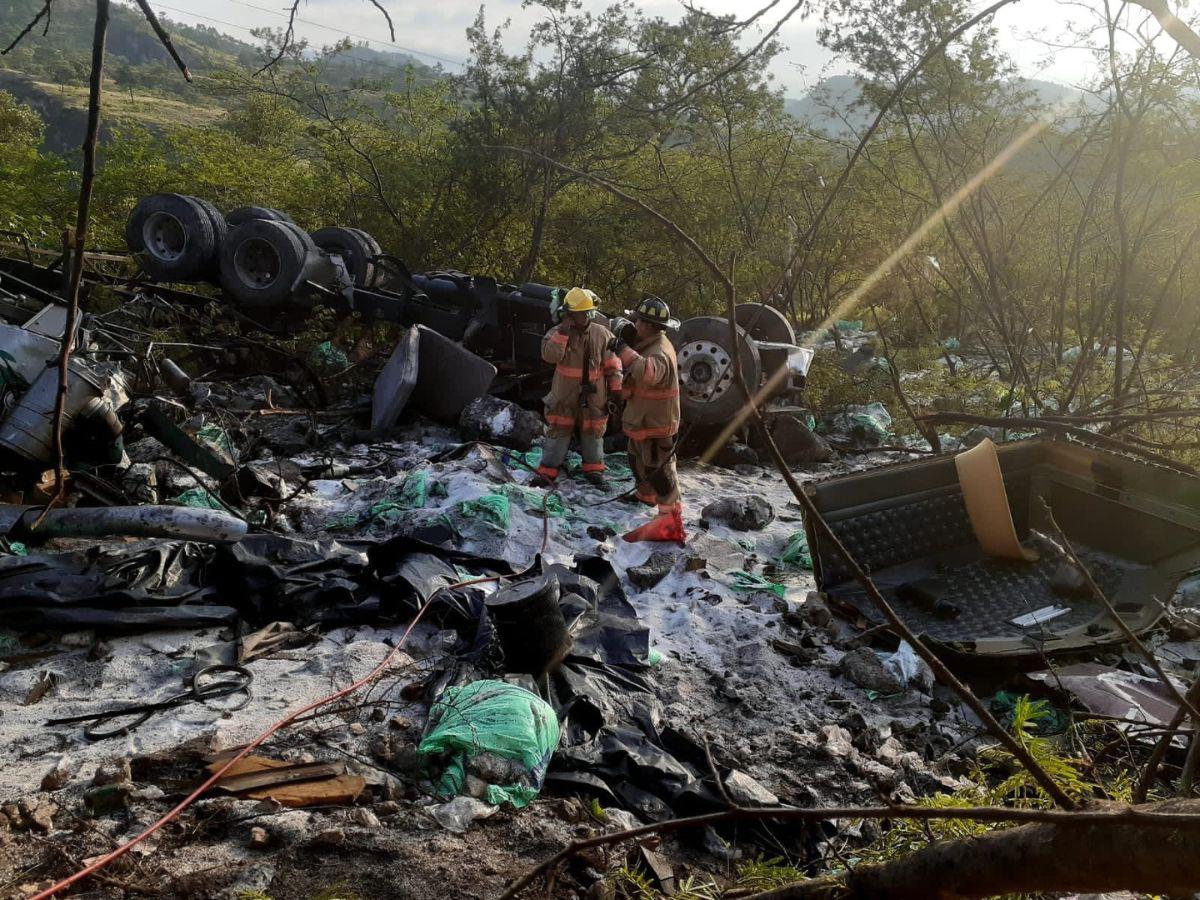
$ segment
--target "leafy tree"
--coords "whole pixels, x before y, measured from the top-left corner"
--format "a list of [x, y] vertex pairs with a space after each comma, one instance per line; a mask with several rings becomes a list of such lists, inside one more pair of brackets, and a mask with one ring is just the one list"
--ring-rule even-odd
[[0, 90], [0, 186], [0, 228], [25, 233], [35, 240], [58, 242], [54, 227], [64, 221], [70, 207], [68, 170], [61, 159], [39, 151], [44, 129], [44, 122], [34, 110], [20, 103], [9, 93]]

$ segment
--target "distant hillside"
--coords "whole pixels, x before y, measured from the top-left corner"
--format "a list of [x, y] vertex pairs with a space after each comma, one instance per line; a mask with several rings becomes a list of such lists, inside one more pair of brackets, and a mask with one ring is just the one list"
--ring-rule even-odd
[[[825, 79], [803, 98], [790, 98], [785, 101], [785, 108], [793, 117], [817, 131], [836, 136], [865, 129], [875, 117], [876, 109], [860, 104], [862, 93], [857, 77], [839, 74]], [[1033, 104], [1046, 106], [1076, 102], [1091, 106], [1094, 102], [1093, 98], [1074, 88], [1038, 79], [1022, 79], [1017, 85], [1030, 95]]]
[[[0, 68], [0, 90], [12, 94], [20, 101], [36, 110], [46, 124], [43, 149], [60, 154], [70, 154], [79, 150], [85, 132], [88, 89], [86, 83], [58, 84], [38, 80], [31, 76]], [[113, 128], [125, 123], [134, 123], [153, 129], [174, 125], [203, 125], [217, 120], [224, 115], [224, 110], [200, 95], [189, 98], [166, 97], [133, 89], [119, 89], [109, 80], [106, 84], [105, 109], [102, 121], [101, 138], [105, 140]]]
[[[43, 36], [40, 25], [22, 41], [18, 48], [0, 59], [0, 66], [56, 82], [71, 82], [86, 74], [90, 55], [94, 10], [93, 0], [55, 0], [49, 32]], [[118, 1], [112, 7], [107, 51], [111, 77], [120, 82], [140, 75], [145, 82], [152, 75], [161, 80], [158, 86], [165, 91], [179, 91], [183, 82], [139, 9]], [[163, 21], [181, 55], [195, 74], [202, 75], [221, 67], [238, 64], [250, 67], [262, 61], [261, 48], [210, 27], [181, 24], [164, 17]], [[402, 83], [410, 66], [422, 77], [435, 77], [439, 73], [407, 54], [364, 47], [356, 47], [345, 59], [345, 66], [357, 76], [369, 68], [375, 76]], [[36, 15], [43, 0], [0, 0], [0, 45], [6, 45]], [[283, 21], [263, 12], [261, 25], [272, 28]]]
[[[53, 5], [49, 31], [43, 36], [41, 24], [25, 37], [17, 48], [0, 59], [0, 68], [13, 70], [54, 82], [72, 83], [86, 80], [91, 50], [95, 4], [89, 0], [57, 0]], [[140, 11], [115, 2], [112, 7], [107, 49], [110, 75], [119, 81], [142, 75], [146, 81], [154, 77], [161, 79], [163, 90], [172, 90], [182, 80]], [[198, 28], [169, 22], [169, 30], [180, 53], [195, 73], [201, 74], [222, 66], [254, 58], [254, 47], [208, 28]], [[36, 14], [42, 5], [42, 0], [0, 0], [0, 43], [7, 45]]]
[[[197, 79], [192, 85], [185, 82], [139, 10], [117, 1], [112, 7], [106, 59], [107, 125], [133, 121], [154, 128], [176, 123], [204, 124], [222, 115], [221, 100], [207, 90], [204, 76], [226, 67], [255, 67], [263, 62], [260, 48], [211, 28], [162, 20], [179, 52]], [[55, 0], [49, 31], [43, 36], [41, 25], [25, 37], [17, 48], [0, 59], [0, 87], [39, 111], [46, 122], [45, 148], [58, 152], [73, 152], [82, 140], [95, 6], [93, 0]], [[411, 76], [421, 81], [441, 77], [440, 71], [424, 65], [410, 55], [358, 46], [341, 56], [328, 75], [330, 86], [341, 87], [358, 78], [380, 81], [401, 89]], [[6, 46], [42, 8], [42, 0], [0, 0], [0, 47]], [[263, 26], [274, 25], [273, 17], [263, 14]]]
[[861, 97], [861, 90], [856, 76], [840, 75], [824, 79], [802, 98], [790, 98], [785, 100], [785, 109], [792, 116], [815, 130], [831, 134], [840, 134], [852, 129], [857, 130], [867, 126], [873, 116], [873, 111], [862, 109], [851, 109]]

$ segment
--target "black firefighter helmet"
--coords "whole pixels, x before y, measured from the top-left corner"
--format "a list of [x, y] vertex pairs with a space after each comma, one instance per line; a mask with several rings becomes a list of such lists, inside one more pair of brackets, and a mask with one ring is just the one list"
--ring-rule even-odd
[[640, 302], [635, 310], [626, 311], [626, 315], [634, 321], [644, 320], [663, 328], [678, 329], [680, 323], [678, 319], [672, 318], [669, 307], [663, 299], [653, 296], [649, 296]]

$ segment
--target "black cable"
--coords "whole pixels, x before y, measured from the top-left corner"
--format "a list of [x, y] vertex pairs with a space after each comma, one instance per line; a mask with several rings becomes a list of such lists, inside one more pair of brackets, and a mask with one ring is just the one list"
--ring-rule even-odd
[[[222, 707], [222, 711], [234, 711], [245, 707], [252, 699], [251, 684], [254, 675], [241, 665], [216, 664], [202, 668], [193, 675], [187, 690], [163, 701], [119, 707], [100, 712], [50, 719], [45, 724], [49, 726], [88, 722], [84, 729], [84, 737], [94, 741], [124, 735], [143, 724], [157, 712], [175, 708], [193, 702], [205, 703], [209, 700], [241, 693], [245, 695], [236, 705]], [[234, 676], [226, 680], [204, 681], [204, 677], [219, 674]], [[113, 727], [104, 727], [110, 723], [133, 719]]]

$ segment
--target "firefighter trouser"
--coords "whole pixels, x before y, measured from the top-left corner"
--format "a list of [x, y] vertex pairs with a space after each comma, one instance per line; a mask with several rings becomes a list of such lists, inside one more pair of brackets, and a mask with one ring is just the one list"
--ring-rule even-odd
[[673, 438], [655, 438], [644, 440], [629, 440], [628, 445], [629, 462], [636, 481], [636, 497], [645, 503], [662, 507], [672, 506], [680, 501], [675, 459]]
[[[538, 471], [544, 474], [555, 473], [550, 477], [556, 477], [558, 471], [562, 466], [568, 450], [571, 438], [570, 432], [564, 435], [556, 429], [544, 439], [542, 458]], [[604, 472], [603, 435], [583, 431], [580, 436], [581, 449], [584, 462], [583, 471], [588, 472]]]

